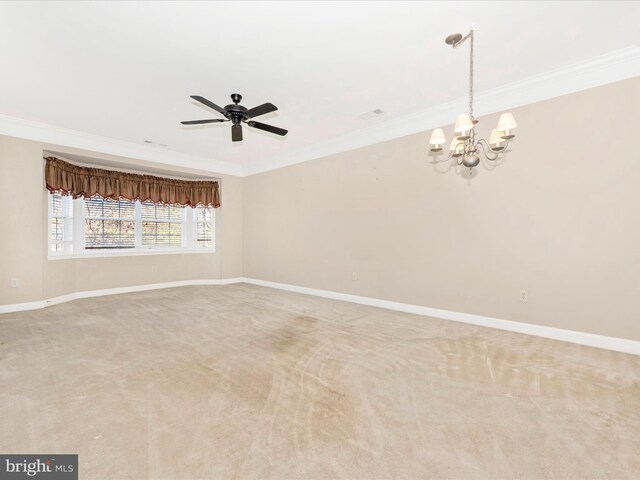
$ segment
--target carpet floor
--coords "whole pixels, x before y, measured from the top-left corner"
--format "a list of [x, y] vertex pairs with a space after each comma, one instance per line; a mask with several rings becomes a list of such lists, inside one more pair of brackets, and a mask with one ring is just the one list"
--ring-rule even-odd
[[387, 479], [470, 478], [567, 479], [640, 478], [640, 357], [512, 333], [243, 284], [224, 286], [184, 287], [79, 300], [35, 311], [0, 315], [0, 453], [78, 453], [80, 479]]

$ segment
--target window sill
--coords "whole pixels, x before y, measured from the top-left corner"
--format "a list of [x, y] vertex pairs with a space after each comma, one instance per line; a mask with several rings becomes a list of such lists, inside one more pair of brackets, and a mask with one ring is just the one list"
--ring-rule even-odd
[[161, 255], [190, 254], [203, 254], [207, 253], [211, 254], [217, 251], [213, 248], [203, 248], [199, 249], [178, 249], [174, 250], [164, 249], [134, 250], [120, 250], [98, 251], [90, 251], [89, 253], [71, 254], [48, 254], [48, 260], [82, 259], [83, 258], [100, 258], [111, 257], [134, 256]]

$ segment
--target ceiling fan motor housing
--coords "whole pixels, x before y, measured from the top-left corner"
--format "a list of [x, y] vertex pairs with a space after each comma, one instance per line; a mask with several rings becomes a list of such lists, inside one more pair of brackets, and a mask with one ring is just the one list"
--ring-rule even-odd
[[[236, 103], [235, 104], [231, 104], [224, 107], [224, 108], [233, 124], [239, 124], [243, 120], [248, 109], [245, 107]], [[236, 96], [238, 101], [241, 99], [241, 96], [237, 94], [232, 94], [232, 100], [236, 101]]]

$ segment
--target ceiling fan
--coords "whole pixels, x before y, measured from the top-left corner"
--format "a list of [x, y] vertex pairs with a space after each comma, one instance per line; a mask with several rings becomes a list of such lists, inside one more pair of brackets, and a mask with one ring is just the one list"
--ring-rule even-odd
[[242, 99], [240, 94], [234, 93], [230, 96], [234, 103], [226, 106], [222, 108], [201, 96], [193, 95], [191, 98], [209, 107], [223, 115], [226, 119], [210, 119], [202, 120], [182, 121], [181, 124], [186, 125], [195, 125], [231, 121], [232, 142], [243, 141], [242, 127], [241, 123], [244, 123], [251, 127], [262, 130], [282, 136], [286, 135], [288, 131], [284, 129], [251, 120], [252, 118], [278, 110], [276, 106], [270, 103], [265, 103], [256, 107], [249, 109], [239, 104]]

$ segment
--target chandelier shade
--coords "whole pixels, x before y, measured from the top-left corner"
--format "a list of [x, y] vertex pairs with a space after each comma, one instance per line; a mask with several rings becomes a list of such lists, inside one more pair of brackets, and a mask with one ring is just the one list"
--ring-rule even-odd
[[468, 114], [459, 114], [456, 119], [454, 131], [457, 133], [461, 133], [463, 134], [469, 131], [473, 128], [473, 124], [471, 119]]
[[453, 152], [453, 156], [458, 156], [462, 154], [464, 150], [464, 141], [458, 137], [454, 137], [451, 143], [449, 148], [451, 152]]
[[445, 137], [443, 129], [439, 128], [435, 129], [434, 129], [430, 138], [430, 144], [437, 146], [443, 145], [446, 141], [446, 137]]
[[490, 136], [489, 143], [492, 146], [498, 146], [504, 141], [505, 141], [502, 137], [506, 134], [502, 131], [498, 129], [493, 129]]
[[504, 132], [517, 128], [517, 124], [514, 117], [511, 113], [503, 113], [500, 117], [498, 123], [497, 129]]

